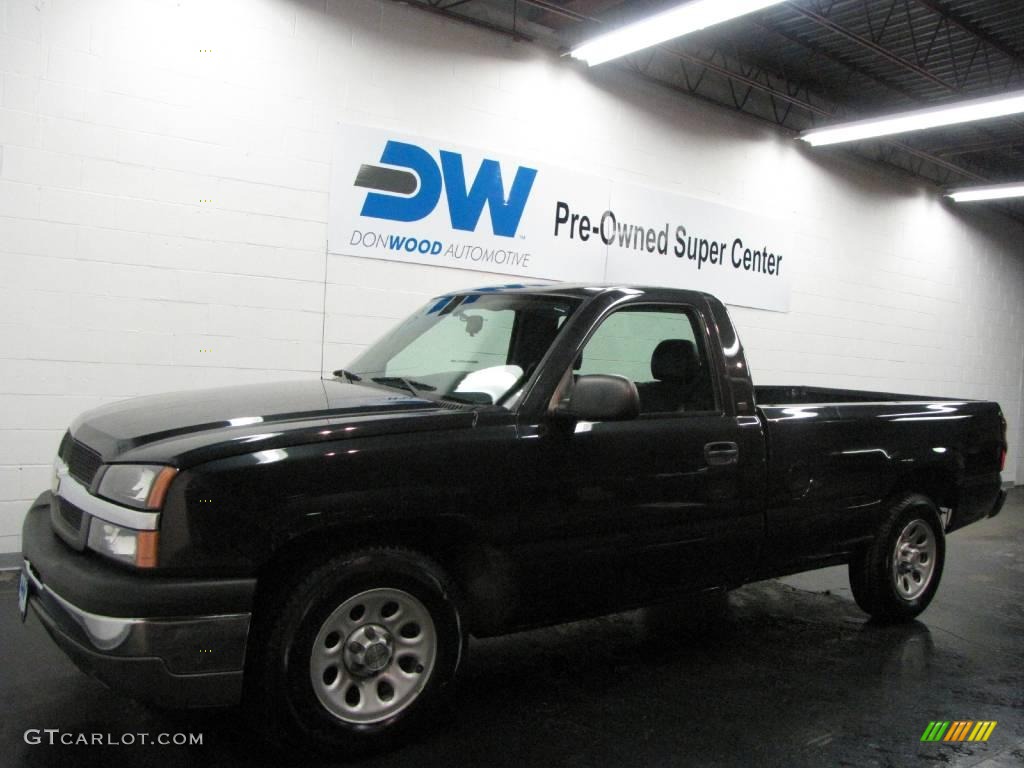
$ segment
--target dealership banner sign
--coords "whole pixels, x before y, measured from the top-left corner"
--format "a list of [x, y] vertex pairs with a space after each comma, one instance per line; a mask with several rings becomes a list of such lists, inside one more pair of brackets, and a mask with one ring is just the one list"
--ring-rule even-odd
[[338, 128], [331, 179], [328, 237], [328, 253], [460, 268], [517, 276], [579, 282], [611, 282], [669, 286], [710, 292], [731, 304], [781, 311], [788, 310], [792, 253], [788, 229], [779, 221], [703, 200], [617, 182], [488, 150], [343, 123]]

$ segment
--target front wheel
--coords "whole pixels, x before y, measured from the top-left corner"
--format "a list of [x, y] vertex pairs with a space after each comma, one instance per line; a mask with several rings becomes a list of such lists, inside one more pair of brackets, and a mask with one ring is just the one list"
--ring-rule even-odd
[[931, 500], [920, 494], [908, 494], [893, 504], [876, 537], [870, 545], [852, 559], [849, 566], [851, 588], [857, 604], [874, 618], [889, 621], [907, 621], [917, 616], [929, 605], [938, 588], [944, 564], [945, 542], [939, 512]]
[[251, 710], [260, 714], [264, 731], [279, 743], [317, 747], [336, 755], [356, 756], [393, 747], [412, 737], [433, 721], [445, 704], [466, 644], [453, 584], [436, 564], [418, 553], [400, 549], [370, 549], [338, 557], [315, 569], [293, 588], [266, 602], [259, 618], [249, 690]]

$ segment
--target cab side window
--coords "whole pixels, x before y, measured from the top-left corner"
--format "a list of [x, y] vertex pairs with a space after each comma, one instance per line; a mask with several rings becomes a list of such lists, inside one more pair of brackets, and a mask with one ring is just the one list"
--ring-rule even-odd
[[680, 307], [651, 306], [619, 310], [607, 317], [588, 341], [576, 366], [576, 374], [617, 374], [630, 379], [637, 385], [642, 414], [689, 412], [715, 410], [715, 405], [710, 372], [700, 334], [691, 313]]

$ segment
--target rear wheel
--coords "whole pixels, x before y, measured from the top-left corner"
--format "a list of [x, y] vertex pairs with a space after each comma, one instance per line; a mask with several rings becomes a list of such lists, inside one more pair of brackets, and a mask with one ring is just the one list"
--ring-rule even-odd
[[253, 657], [247, 677], [247, 701], [265, 733], [281, 744], [317, 747], [335, 756], [359, 755], [394, 747], [423, 730], [444, 709], [466, 642], [457, 605], [454, 584], [434, 562], [419, 553], [398, 549], [369, 549], [338, 557], [315, 569], [297, 585], [264, 602], [254, 633]]
[[944, 565], [945, 541], [938, 509], [930, 499], [920, 494], [908, 494], [893, 504], [876, 537], [871, 544], [851, 560], [849, 567], [851, 588], [857, 605], [877, 619], [891, 621], [910, 620], [925, 610], [937, 591]]

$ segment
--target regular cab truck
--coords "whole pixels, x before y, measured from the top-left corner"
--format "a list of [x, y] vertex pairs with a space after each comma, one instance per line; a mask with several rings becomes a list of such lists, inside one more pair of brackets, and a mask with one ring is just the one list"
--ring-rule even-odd
[[329, 379], [244, 386], [143, 397], [98, 408], [77, 418], [61, 441], [51, 488], [37, 498], [25, 519], [20, 609], [33, 611], [59, 646], [83, 669], [139, 699], [175, 706], [245, 705], [265, 733], [282, 742], [320, 745], [339, 756], [397, 744], [439, 714], [466, 655], [468, 639], [587, 617], [805, 570], [847, 562], [856, 603], [879, 620], [907, 620], [923, 611], [937, 592], [943, 568], [946, 534], [999, 512], [1007, 427], [997, 403], [800, 387], [755, 387], [725, 307], [711, 295], [680, 290], [562, 284], [502, 287], [454, 293], [434, 299]]

